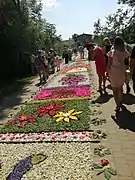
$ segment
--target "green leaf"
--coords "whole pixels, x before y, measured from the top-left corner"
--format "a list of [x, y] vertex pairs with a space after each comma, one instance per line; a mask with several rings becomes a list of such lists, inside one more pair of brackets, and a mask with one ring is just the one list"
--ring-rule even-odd
[[107, 170], [109, 169], [105, 169], [104, 172], [104, 176], [106, 180], [110, 180], [111, 179], [111, 175], [109, 171]]
[[93, 138], [96, 139], [98, 139], [98, 135], [96, 134], [94, 134]]
[[108, 170], [110, 174], [115, 175], [117, 175], [116, 169], [115, 171], [113, 168], [109, 168]]
[[35, 165], [40, 163], [44, 161], [47, 157], [45, 155], [41, 154], [38, 154], [33, 156], [31, 161], [32, 165]]
[[104, 173], [104, 170], [100, 171], [98, 174], [97, 172], [97, 176], [98, 176], [103, 173]]
[[111, 153], [109, 149], [107, 149], [103, 152], [107, 155], [110, 155]]
[[102, 169], [102, 165], [98, 164], [93, 164], [94, 169]]

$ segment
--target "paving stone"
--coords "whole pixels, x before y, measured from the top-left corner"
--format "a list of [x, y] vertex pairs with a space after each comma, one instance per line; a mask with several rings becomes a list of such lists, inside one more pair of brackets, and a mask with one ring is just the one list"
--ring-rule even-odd
[[116, 157], [118, 158], [113, 158], [114, 160], [114, 164], [117, 165], [127, 165], [127, 160], [124, 158]]
[[134, 180], [134, 178], [130, 177], [120, 177], [119, 175], [118, 180]]
[[131, 171], [128, 165], [116, 165], [117, 174], [120, 176], [123, 176], [126, 177], [124, 176], [131, 177]]

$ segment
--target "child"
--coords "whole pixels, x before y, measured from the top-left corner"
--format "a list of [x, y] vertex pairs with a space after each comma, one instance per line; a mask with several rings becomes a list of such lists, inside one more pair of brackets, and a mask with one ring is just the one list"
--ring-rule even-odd
[[123, 85], [125, 81], [125, 73], [126, 69], [125, 64], [125, 59], [128, 58], [129, 58], [130, 54], [126, 49], [125, 46], [123, 39], [120, 37], [116, 37], [114, 41], [114, 49], [108, 52], [108, 63], [107, 70], [109, 77], [111, 85], [113, 90], [113, 94], [116, 104], [116, 111], [119, 112], [122, 105], [123, 89]]
[[[99, 91], [102, 96], [102, 91], [104, 91], [105, 95], [107, 93], [106, 90], [105, 84], [106, 82], [106, 78], [105, 74], [106, 70], [106, 62], [103, 50], [101, 50], [103, 49], [99, 47], [95, 47], [95, 49], [93, 43], [90, 44], [89, 42], [89, 51], [91, 55], [93, 60], [95, 61], [97, 74], [98, 74], [99, 82], [99, 86], [98, 93]], [[102, 82], [103, 84], [103, 89], [102, 88]]]
[[56, 55], [55, 59], [55, 63], [57, 68], [57, 72], [60, 71], [60, 59], [58, 55]]

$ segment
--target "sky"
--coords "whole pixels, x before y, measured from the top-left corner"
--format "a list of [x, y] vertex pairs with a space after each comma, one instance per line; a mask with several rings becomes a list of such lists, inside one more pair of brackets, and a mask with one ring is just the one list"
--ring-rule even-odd
[[94, 29], [93, 25], [94, 25], [95, 20], [96, 22], [99, 17], [104, 24], [105, 22], [105, 17], [110, 14], [115, 12], [118, 7], [117, 0], [42, 0], [43, 6], [43, 10], [42, 14], [45, 19], [49, 22], [55, 24], [57, 29], [57, 34], [60, 35], [61, 33], [63, 40], [71, 38], [74, 33], [79, 34], [85, 33], [92, 34]]

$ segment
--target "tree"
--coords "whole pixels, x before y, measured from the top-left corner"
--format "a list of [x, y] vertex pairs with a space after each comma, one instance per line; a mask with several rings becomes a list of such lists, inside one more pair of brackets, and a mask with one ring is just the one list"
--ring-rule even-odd
[[95, 27], [94, 34], [95, 36], [99, 36], [101, 33], [102, 32], [101, 21], [102, 20], [98, 19], [97, 22], [94, 23], [94, 29]]
[[[37, 52], [37, 50], [43, 47], [47, 49], [54, 48], [56, 43], [61, 41], [61, 37], [56, 35], [56, 28], [54, 24], [51, 24], [44, 20], [41, 15], [42, 5], [41, 0], [7, 0], [5, 1], [0, 1], [0, 60], [1, 58], [0, 75], [1, 73], [3, 77], [3, 74], [16, 75], [26, 74], [29, 70], [29, 54]], [[2, 68], [5, 67], [7, 68]]]
[[134, 22], [135, 16], [135, 1], [133, 0], [119, 0], [118, 3], [124, 4], [128, 4], [128, 6], [126, 10], [125, 10], [122, 8], [118, 8], [114, 14], [110, 14], [110, 15], [106, 17], [106, 23], [103, 25], [101, 25], [101, 22], [99, 18], [98, 21], [94, 23], [95, 30], [94, 33], [96, 35], [100, 35], [100, 40], [102, 35], [102, 37], [108, 36], [111, 38], [116, 37], [114, 36], [119, 35], [123, 37], [126, 42], [131, 43], [134, 41], [135, 41], [135, 20]]
[[74, 41], [74, 42], [78, 42], [77, 41], [78, 34], [74, 34], [73, 33], [72, 38]]
[[102, 20], [98, 19], [97, 22], [94, 23], [94, 27], [95, 29], [93, 33], [94, 33], [94, 38], [93, 39], [96, 44], [101, 45], [102, 43], [103, 36], [102, 33], [103, 27], [102, 29], [101, 21]]

